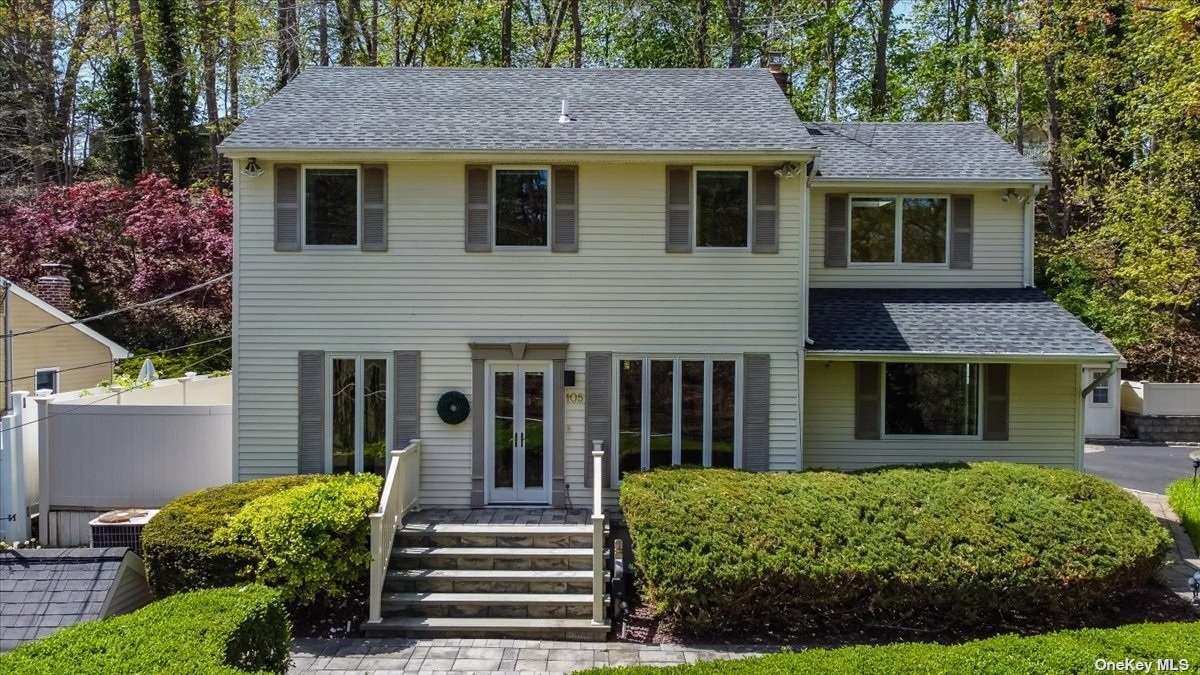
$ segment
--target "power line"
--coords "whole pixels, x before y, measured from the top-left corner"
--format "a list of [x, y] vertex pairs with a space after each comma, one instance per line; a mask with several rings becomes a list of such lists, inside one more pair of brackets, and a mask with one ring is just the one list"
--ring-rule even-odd
[[[130, 359], [137, 358], [143, 358], [186, 349], [190, 347], [197, 346], [230, 338], [230, 334], [161, 350], [134, 355], [129, 356]], [[57, 372], [61, 373], [75, 371], [105, 365], [109, 365], [120, 359], [111, 359], [90, 364], [58, 369]], [[0, 382], [12, 383], [21, 380], [34, 379], [35, 375], [27, 376], [13, 377], [6, 380], [0, 379]]]
[[228, 272], [196, 285], [151, 300], [121, 308], [111, 310], [89, 317], [67, 321], [32, 329], [12, 333], [5, 336], [0, 334], [0, 337], [14, 337], [38, 333], [64, 326], [82, 324], [116, 315], [128, 311], [144, 307], [157, 305], [189, 292], [209, 286], [230, 277], [232, 273]]
[[[79, 405], [67, 410], [50, 414], [34, 420], [10, 427], [13, 430], [21, 428], [28, 425], [35, 424], [43, 420], [74, 412], [85, 407], [97, 404], [104, 401], [119, 396], [126, 391], [122, 391], [114, 392], [90, 402]], [[183, 367], [189, 369], [203, 362], [231, 351], [231, 347], [202, 358]]]

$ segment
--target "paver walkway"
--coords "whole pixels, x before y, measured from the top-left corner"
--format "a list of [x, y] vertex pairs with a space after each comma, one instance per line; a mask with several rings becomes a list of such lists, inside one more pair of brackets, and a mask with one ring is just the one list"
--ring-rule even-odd
[[421, 639], [384, 638], [380, 639], [300, 639], [294, 644], [292, 673], [348, 674], [419, 673], [570, 673], [578, 670], [607, 665], [666, 665], [751, 656], [768, 651], [757, 647], [740, 648], [727, 646], [710, 648], [687, 645], [641, 645], [615, 642], [589, 643], [507, 639]]
[[1166, 563], [1158, 572], [1158, 580], [1188, 602], [1192, 602], [1192, 592], [1187, 582], [1200, 568], [1200, 559], [1191, 541], [1176, 515], [1170, 507], [1165, 495], [1134, 490], [1128, 490], [1133, 494], [1167, 527], [1176, 545], [1168, 553]]

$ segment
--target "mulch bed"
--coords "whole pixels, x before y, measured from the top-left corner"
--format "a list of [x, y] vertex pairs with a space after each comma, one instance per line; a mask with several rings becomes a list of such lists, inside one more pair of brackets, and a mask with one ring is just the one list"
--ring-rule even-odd
[[656, 616], [650, 608], [644, 605], [633, 608], [615, 628], [616, 641], [638, 644], [759, 645], [803, 648], [905, 642], [925, 642], [954, 643], [1008, 633], [1029, 634], [1088, 627], [1106, 628], [1135, 623], [1197, 621], [1200, 617], [1188, 602], [1162, 586], [1148, 586], [1115, 599], [1113, 604], [1071, 621], [1040, 621], [1033, 620], [977, 627], [970, 630], [930, 630], [925, 628], [890, 625], [865, 625], [828, 627], [784, 633], [756, 631], [741, 633], [690, 635], [684, 633], [669, 621]]
[[334, 638], [353, 637], [361, 635], [358, 627], [367, 619], [369, 590], [368, 585], [365, 581], [359, 585], [349, 588], [345, 596], [337, 599], [321, 598], [310, 605], [291, 609], [290, 613], [293, 624], [293, 635], [298, 638]]

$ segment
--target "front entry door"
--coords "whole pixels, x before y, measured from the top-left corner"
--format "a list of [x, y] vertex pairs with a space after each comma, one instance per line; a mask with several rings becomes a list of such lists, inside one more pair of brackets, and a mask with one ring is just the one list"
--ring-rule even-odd
[[488, 498], [489, 503], [529, 503], [548, 504], [550, 500], [550, 463], [553, 434], [552, 385], [551, 368], [548, 364], [490, 365], [488, 375], [487, 478]]

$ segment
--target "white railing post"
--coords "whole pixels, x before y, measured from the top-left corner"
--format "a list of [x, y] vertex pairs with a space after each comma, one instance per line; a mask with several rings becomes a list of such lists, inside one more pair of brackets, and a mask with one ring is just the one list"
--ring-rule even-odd
[[369, 612], [368, 621], [374, 623], [382, 620], [381, 612], [383, 579], [386, 572], [386, 559], [378, 553], [383, 537], [383, 513], [374, 513], [369, 515], [370, 521], [370, 530], [371, 564], [369, 584]]
[[370, 514], [370, 541], [371, 563], [369, 585], [369, 606], [368, 623], [382, 622], [382, 595], [389, 563], [392, 545], [398, 528], [402, 523], [404, 516], [415, 507], [419, 496], [420, 440], [415, 438], [404, 450], [390, 452], [385, 479], [377, 512]]
[[602, 510], [602, 470], [604, 454], [602, 441], [594, 439], [592, 452], [593, 464], [593, 506], [592, 513], [593, 535], [593, 607], [592, 624], [603, 624], [605, 619], [604, 596], [604, 535], [605, 517]]

